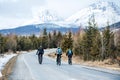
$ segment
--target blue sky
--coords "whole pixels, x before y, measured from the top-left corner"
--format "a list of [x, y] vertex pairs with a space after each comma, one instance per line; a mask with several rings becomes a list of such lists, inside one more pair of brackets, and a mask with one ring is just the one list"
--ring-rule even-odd
[[[81, 9], [88, 6], [89, 5], [97, 1], [99, 0], [97, 0], [0, 0], [0, 29], [3, 29], [16, 27], [20, 25], [24, 25], [32, 23], [36, 18], [39, 15], [34, 15], [43, 8], [52, 10], [56, 12], [56, 14], [60, 15], [62, 18], [66, 18], [72, 15], [77, 12]], [[117, 6], [118, 4], [119, 6], [120, 0], [100, 0], [98, 1], [109, 1], [116, 2]]]

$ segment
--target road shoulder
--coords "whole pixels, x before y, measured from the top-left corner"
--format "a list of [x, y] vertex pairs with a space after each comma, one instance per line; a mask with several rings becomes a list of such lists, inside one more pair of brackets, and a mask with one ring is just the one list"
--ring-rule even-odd
[[[108, 73], [109, 70], [116, 71], [119, 73], [120, 73], [120, 66], [117, 64], [109, 64], [109, 61], [108, 60], [102, 61], [104, 62], [100, 61], [93, 61], [95, 62], [89, 61], [84, 61], [81, 59], [80, 58], [80, 57], [74, 55], [72, 61], [73, 59], [73, 64], [78, 64], [82, 66], [83, 66], [88, 68], [89, 66], [91, 70], [92, 68], [96, 70], [98, 69], [99, 70], [106, 70]], [[51, 54], [47, 54], [47, 56], [55, 59], [56, 57], [55, 53], [49, 53]], [[65, 62], [67, 62], [67, 58], [68, 59], [66, 55], [64, 53], [62, 56], [62, 60]]]
[[12, 71], [12, 69], [16, 61], [17, 57], [18, 56], [15, 56], [9, 60], [2, 71], [3, 76], [2, 77], [0, 80], [8, 80], [8, 77]]

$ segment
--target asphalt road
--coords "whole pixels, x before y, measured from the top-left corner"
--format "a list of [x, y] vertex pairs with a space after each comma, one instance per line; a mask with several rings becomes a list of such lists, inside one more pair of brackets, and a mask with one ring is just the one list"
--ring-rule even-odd
[[[75, 64], [71, 65], [68, 65], [68, 64], [64, 62], [63, 61], [61, 66], [57, 66], [55, 60], [56, 59], [52, 59], [46, 56], [43, 57], [43, 63], [41, 66], [38, 62], [38, 59], [35, 53], [37, 52], [35, 51], [31, 51], [33, 52], [26, 53], [19, 55], [16, 62], [11, 74], [9, 76], [9, 80], [120, 80], [120, 74], [119, 72], [111, 71], [105, 71], [104, 69], [102, 70], [91, 68], [80, 65]], [[55, 52], [55, 49], [51, 49], [53, 50], [46, 50], [45, 53], [46, 54], [53, 52]]]

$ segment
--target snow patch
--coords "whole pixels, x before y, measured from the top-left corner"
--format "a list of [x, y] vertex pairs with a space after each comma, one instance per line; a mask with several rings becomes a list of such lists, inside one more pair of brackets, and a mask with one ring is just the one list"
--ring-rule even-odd
[[1, 72], [7, 62], [14, 56], [16, 56], [16, 54], [10, 53], [12, 54], [7, 55], [9, 54], [5, 54], [2, 58], [0, 55], [0, 77], [2, 77], [2, 73]]
[[42, 7], [35, 7], [33, 8], [32, 9], [33, 17], [36, 21], [38, 23], [46, 23], [51, 22], [63, 20], [62, 19], [60, 16], [59, 17], [56, 11]]
[[0, 77], [2, 77], [2, 73], [0, 71]]

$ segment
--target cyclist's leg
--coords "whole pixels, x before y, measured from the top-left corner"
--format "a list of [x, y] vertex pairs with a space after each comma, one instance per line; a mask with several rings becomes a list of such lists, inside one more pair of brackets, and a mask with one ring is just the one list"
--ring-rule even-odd
[[61, 55], [59, 55], [59, 65], [61, 65]]
[[70, 55], [70, 65], [72, 65], [72, 55]]
[[40, 64], [40, 53], [38, 56], [38, 61]]
[[40, 64], [42, 64], [42, 54], [40, 54]]
[[42, 62], [42, 54], [39, 54], [39, 64], [43, 63]]
[[70, 64], [70, 56], [68, 56], [68, 64]]
[[58, 61], [59, 55], [57, 54], [56, 62], [58, 66]]
[[41, 64], [43, 61], [43, 54], [41, 54]]
[[72, 55], [71, 57], [71, 66], [72, 64]]
[[58, 53], [58, 65], [60, 65], [60, 55]]
[[72, 58], [70, 54], [68, 57], [68, 64], [72, 65], [70, 64], [72, 64], [71, 59]]

